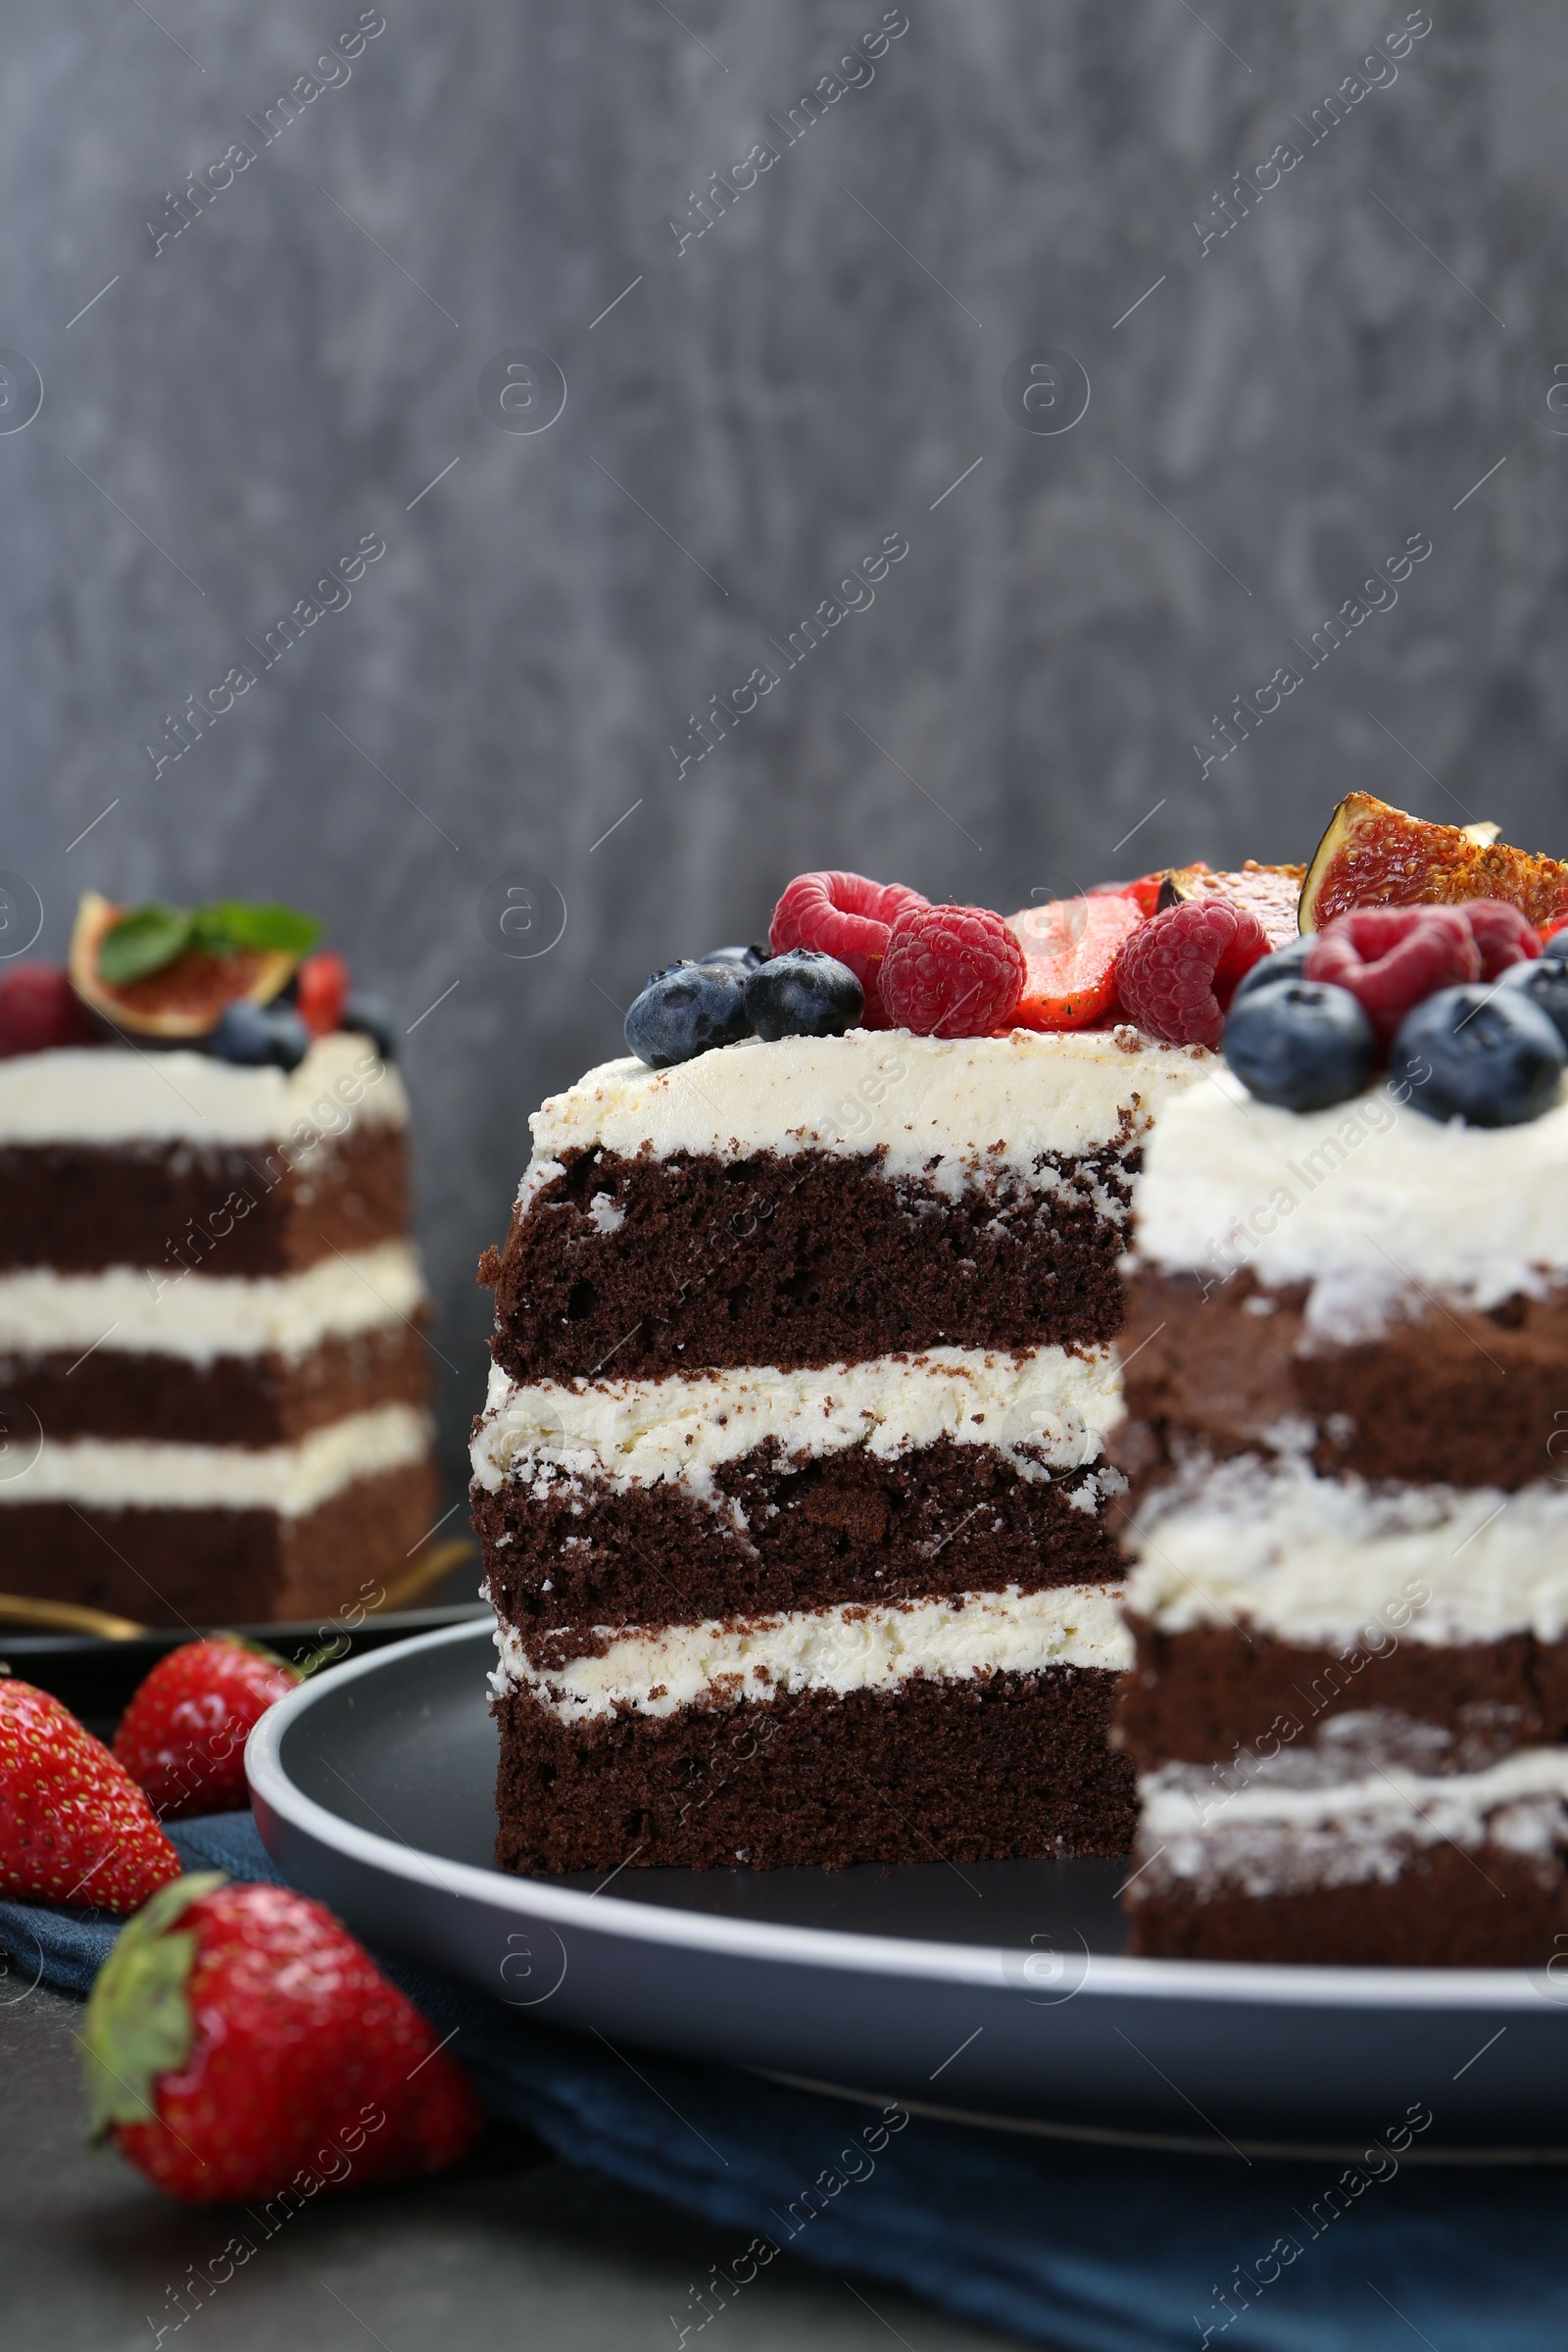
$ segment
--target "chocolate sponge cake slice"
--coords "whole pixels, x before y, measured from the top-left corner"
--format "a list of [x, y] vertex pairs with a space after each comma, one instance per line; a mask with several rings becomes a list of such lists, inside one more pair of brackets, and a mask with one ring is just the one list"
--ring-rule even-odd
[[483, 1262], [498, 1304], [490, 1392], [474, 1429], [472, 1505], [498, 1628], [500, 1861], [516, 1870], [903, 1861], [1125, 1851], [1132, 1825], [1132, 1767], [1104, 1743], [1115, 1685], [1132, 1652], [1117, 1612], [1121, 1569], [1107, 1514], [1123, 1484], [1102, 1447], [1120, 1407], [1112, 1341], [1132, 1183], [1149, 1124], [1211, 1058], [1123, 1030], [942, 1040], [887, 1031], [745, 1042], [658, 1072], [630, 1059], [608, 1064], [543, 1106], [506, 1245]]

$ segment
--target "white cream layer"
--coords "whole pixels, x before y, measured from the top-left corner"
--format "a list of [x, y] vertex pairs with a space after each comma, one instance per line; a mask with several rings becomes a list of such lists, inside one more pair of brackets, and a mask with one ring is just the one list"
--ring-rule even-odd
[[1391, 1637], [1436, 1645], [1492, 1642], [1517, 1632], [1554, 1642], [1568, 1635], [1568, 1486], [1544, 1481], [1515, 1492], [1422, 1485], [1373, 1487], [1354, 1477], [1321, 1478], [1300, 1461], [1268, 1463], [1249, 1456], [1194, 1470], [1192, 1481], [1154, 1494], [1128, 1534], [1136, 1564], [1128, 1579], [1128, 1606], [1165, 1634], [1236, 1622], [1280, 1641], [1314, 1645], [1385, 1647]]
[[1487, 1843], [1557, 1875], [1568, 1840], [1568, 1748], [1524, 1749], [1478, 1773], [1427, 1778], [1397, 1767], [1324, 1788], [1250, 1787], [1216, 1802], [1212, 1788], [1187, 1767], [1169, 1768], [1139, 1780], [1141, 1810], [1137, 1854], [1148, 1857], [1139, 1875], [1142, 1885], [1199, 1881], [1210, 1892], [1233, 1888], [1255, 1898], [1315, 1887], [1396, 1881], [1412, 1852], [1446, 1843], [1469, 1849]]
[[1426, 1313], [1425, 1290], [1484, 1310], [1518, 1293], [1539, 1298], [1568, 1277], [1568, 1088], [1556, 1106], [1530, 1124], [1496, 1131], [1437, 1122], [1396, 1102], [1388, 1087], [1319, 1113], [1298, 1114], [1257, 1102], [1227, 1070], [1215, 1070], [1211, 1080], [1167, 1105], [1148, 1146], [1136, 1207], [1136, 1257], [1166, 1271], [1195, 1268], [1221, 1277], [1247, 1265], [1263, 1286], [1311, 1285], [1306, 1324], [1326, 1338], [1347, 1343], [1374, 1336], [1396, 1315]]
[[157, 1353], [207, 1365], [218, 1358], [274, 1353], [295, 1362], [329, 1338], [342, 1338], [408, 1320], [425, 1298], [417, 1258], [409, 1244], [393, 1243], [366, 1252], [335, 1254], [295, 1275], [242, 1278], [118, 1267], [94, 1274], [60, 1274], [49, 1268], [27, 1268], [0, 1276], [0, 1357], [46, 1353]]
[[565, 1151], [597, 1147], [621, 1156], [789, 1154], [808, 1150], [853, 1154], [883, 1151], [887, 1175], [923, 1178], [956, 1199], [967, 1185], [1001, 1173], [1032, 1176], [1039, 1158], [1080, 1155], [1138, 1139], [1173, 1097], [1217, 1061], [1204, 1049], [1156, 1045], [1129, 1027], [1113, 1031], [1043, 1034], [1020, 1030], [1004, 1037], [948, 1041], [859, 1029], [840, 1038], [744, 1042], [658, 1073], [629, 1057], [601, 1065], [532, 1115], [533, 1153], [518, 1197], [523, 1203], [559, 1174]]
[[1021, 1594], [1017, 1589], [872, 1607], [855, 1606], [624, 1632], [602, 1656], [584, 1657], [547, 1672], [532, 1664], [514, 1628], [497, 1628], [501, 1664], [490, 1679], [497, 1695], [523, 1689], [566, 1722], [608, 1717], [620, 1708], [664, 1717], [700, 1700], [766, 1702], [775, 1695], [819, 1689], [839, 1694], [892, 1686], [914, 1675], [961, 1681], [992, 1671], [1029, 1673], [1059, 1665], [1122, 1672], [1132, 1663], [1132, 1644], [1120, 1621], [1117, 1584], [1102, 1584]]
[[311, 1149], [309, 1140], [342, 1133], [355, 1124], [392, 1125], [406, 1122], [409, 1107], [401, 1080], [363, 1033], [338, 1032], [317, 1041], [295, 1071], [243, 1067], [192, 1050], [140, 1050], [120, 1046], [63, 1049], [0, 1059], [0, 1146], [74, 1143], [105, 1146], [182, 1141], [196, 1148], [237, 1145], [265, 1146], [293, 1139], [296, 1149]]
[[[773, 1439], [787, 1457], [810, 1457], [860, 1446], [882, 1460], [943, 1440], [993, 1447], [1010, 1458], [1024, 1478], [1041, 1479], [1097, 1462], [1104, 1434], [1121, 1415], [1120, 1377], [1108, 1346], [1074, 1354], [1056, 1346], [1016, 1354], [947, 1348], [812, 1371], [760, 1367], [660, 1379], [519, 1385], [495, 1365], [471, 1450], [474, 1475], [491, 1492], [510, 1479], [542, 1494], [561, 1483], [603, 1482], [616, 1491], [673, 1481], [708, 1498], [717, 1468]], [[1096, 1507], [1098, 1489], [1083, 1507]]]
[[[0, 1483], [0, 1507], [61, 1502], [95, 1508], [201, 1508], [273, 1511], [287, 1518], [306, 1515], [359, 1479], [374, 1476], [422, 1459], [432, 1439], [427, 1415], [408, 1405], [389, 1405], [347, 1417], [310, 1433], [296, 1444], [261, 1448], [96, 1439], [52, 1440], [45, 1436], [29, 1467]], [[27, 1450], [24, 1433], [12, 1441], [24, 1458]]]
[[1170, 1767], [1140, 1778], [1139, 1790], [1145, 1834], [1174, 1836], [1198, 1829], [1223, 1835], [1230, 1829], [1263, 1824], [1291, 1828], [1312, 1828], [1356, 1817], [1401, 1823], [1418, 1814], [1431, 1815], [1456, 1807], [1471, 1825], [1480, 1825], [1489, 1814], [1519, 1799], [1547, 1794], [1568, 1798], [1568, 1747], [1521, 1749], [1477, 1773], [1424, 1776], [1394, 1763], [1365, 1776], [1318, 1787], [1294, 1787], [1257, 1782], [1217, 1798], [1211, 1783], [1199, 1786], [1191, 1767]]

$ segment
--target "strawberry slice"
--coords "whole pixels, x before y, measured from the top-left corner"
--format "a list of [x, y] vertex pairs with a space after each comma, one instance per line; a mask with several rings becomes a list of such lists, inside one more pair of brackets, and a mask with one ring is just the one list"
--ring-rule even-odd
[[[1106, 882], [1091, 886], [1087, 895], [1092, 898], [1106, 896], [1122, 897], [1131, 900], [1146, 917], [1156, 911], [1160, 891], [1170, 869], [1160, 869], [1132, 880]], [[1203, 861], [1198, 861], [1192, 871], [1209, 871]]]
[[1111, 1009], [1115, 1002], [1115, 962], [1121, 943], [1147, 919], [1133, 896], [1093, 894], [1080, 898], [1049, 902], [1006, 918], [1024, 951], [1027, 968], [1023, 994], [1011, 1017], [1012, 1025], [1044, 1031], [1086, 1028]]

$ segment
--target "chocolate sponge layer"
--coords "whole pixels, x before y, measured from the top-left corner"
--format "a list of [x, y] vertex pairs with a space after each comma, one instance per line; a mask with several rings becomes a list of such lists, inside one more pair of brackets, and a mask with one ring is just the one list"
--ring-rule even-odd
[[[471, 1489], [472, 1513], [497, 1612], [528, 1637], [561, 1631], [577, 1655], [590, 1629], [639, 1623], [672, 1623], [978, 1591], [1097, 1583], [1121, 1575], [1121, 1559], [1102, 1514], [1074, 1505], [1069, 1496], [1085, 1485], [1082, 1471], [1048, 1482], [1028, 1479], [994, 1449], [945, 1439], [888, 1459], [855, 1446], [810, 1459], [784, 1458], [773, 1442], [720, 1468], [716, 1508], [673, 1483], [615, 1492], [608, 1483], [562, 1485], [543, 1496], [511, 1480], [499, 1490]], [[739, 1503], [746, 1525], [737, 1526], [725, 1503]]]
[[495, 1358], [514, 1378], [619, 1377], [746, 1365], [817, 1366], [946, 1345], [1009, 1348], [1104, 1341], [1119, 1329], [1123, 1309], [1116, 1265], [1138, 1154], [1131, 1149], [1063, 1161], [1048, 1192], [998, 1175], [952, 1199], [929, 1184], [885, 1178], [879, 1156], [806, 1152], [730, 1160], [680, 1153], [654, 1160], [580, 1150], [564, 1157], [562, 1173], [514, 1217], [504, 1250], [481, 1260], [480, 1279], [496, 1290]]
[[527, 1693], [511, 1692], [495, 1704], [501, 1731], [497, 1863], [518, 1873], [655, 1866], [757, 1868], [1126, 1853], [1135, 1812], [1132, 1768], [1105, 1746], [1105, 1728], [1117, 1677], [1099, 1670], [1057, 1666], [1034, 1675], [998, 1674], [969, 1681], [913, 1678], [885, 1692], [812, 1690], [738, 1705], [688, 1708], [662, 1718], [632, 1713], [568, 1727]]

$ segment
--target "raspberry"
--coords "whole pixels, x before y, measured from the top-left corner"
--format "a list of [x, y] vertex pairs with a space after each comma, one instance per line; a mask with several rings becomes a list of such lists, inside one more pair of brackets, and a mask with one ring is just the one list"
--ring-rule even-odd
[[858, 977], [866, 998], [860, 1025], [870, 1030], [891, 1027], [878, 985], [879, 968], [886, 953], [893, 923], [906, 910], [925, 907], [928, 903], [920, 894], [903, 885], [880, 885], [857, 874], [823, 870], [797, 876], [788, 886], [774, 909], [768, 942], [775, 956], [796, 948], [816, 949], [837, 958]]
[[881, 972], [884, 1001], [894, 1023], [918, 1035], [952, 1038], [981, 1036], [1008, 1025], [1021, 998], [1028, 970], [1023, 949], [1001, 915], [969, 906], [921, 906], [906, 909], [895, 922]]
[[0, 1057], [42, 1052], [56, 1048], [97, 1044], [100, 1034], [71, 984], [66, 972], [56, 966], [24, 964], [0, 979]]
[[1457, 904], [1453, 909], [1467, 921], [1482, 959], [1481, 980], [1490, 982], [1516, 963], [1537, 958], [1543, 950], [1539, 931], [1515, 906], [1495, 900], [1477, 900]]
[[1158, 1040], [1219, 1048], [1224, 1023], [1224, 1010], [1241, 978], [1268, 952], [1268, 938], [1258, 918], [1249, 909], [1213, 896], [1183, 901], [1154, 915], [1129, 934], [1117, 956], [1115, 984], [1125, 1010], [1137, 1024]]
[[1462, 906], [1421, 906], [1405, 907], [1374, 906], [1353, 909], [1330, 922], [1310, 943], [1303, 964], [1307, 979], [1344, 987], [1357, 999], [1372, 1024], [1380, 1047], [1386, 1050], [1403, 1018], [1416, 1004], [1444, 988], [1480, 979], [1484, 956]]

